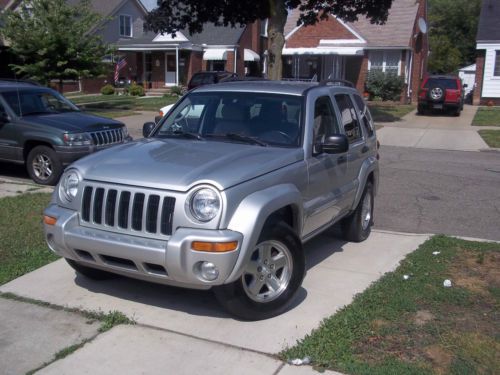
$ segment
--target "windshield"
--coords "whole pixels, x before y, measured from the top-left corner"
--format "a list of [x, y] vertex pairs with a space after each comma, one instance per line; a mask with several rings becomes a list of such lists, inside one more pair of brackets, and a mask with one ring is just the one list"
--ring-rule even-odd
[[252, 92], [207, 92], [188, 94], [164, 120], [155, 134], [156, 137], [165, 137], [182, 136], [186, 138], [195, 139], [205, 139], [239, 143], [246, 143], [258, 145], [271, 145], [287, 147], [298, 147], [301, 143], [301, 123], [302, 97], [289, 95], [256, 93]]
[[41, 91], [36, 91], [18, 90], [20, 91], [5, 92], [2, 94], [7, 103], [17, 116], [27, 116], [37, 114], [48, 114], [75, 111], [79, 109], [61, 95], [55, 92]]

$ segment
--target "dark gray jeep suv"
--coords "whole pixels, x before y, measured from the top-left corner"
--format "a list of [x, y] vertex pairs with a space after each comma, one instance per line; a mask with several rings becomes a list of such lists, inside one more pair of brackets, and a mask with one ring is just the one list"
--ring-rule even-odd
[[54, 90], [26, 82], [0, 81], [0, 160], [17, 163], [25, 164], [30, 177], [37, 183], [45, 185], [53, 185], [57, 183], [65, 165], [69, 164], [81, 157], [116, 144], [122, 143], [131, 139], [124, 124], [120, 122], [98, 116], [83, 113], [73, 104]]

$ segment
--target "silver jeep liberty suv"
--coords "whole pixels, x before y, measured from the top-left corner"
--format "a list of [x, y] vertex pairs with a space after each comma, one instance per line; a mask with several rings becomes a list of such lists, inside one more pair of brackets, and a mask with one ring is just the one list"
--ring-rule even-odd
[[158, 283], [190, 288], [213, 289], [218, 300], [230, 313], [247, 320], [265, 319], [280, 314], [288, 308], [305, 275], [303, 243], [339, 222], [343, 236], [350, 241], [363, 241], [368, 237], [373, 220], [373, 205], [378, 183], [378, 146], [372, 117], [361, 96], [346, 82], [329, 80], [319, 83], [299, 83], [272, 81], [231, 82], [201, 87], [191, 91], [180, 100], [158, 124], [146, 123], [143, 129], [145, 138], [88, 156], [72, 164], [64, 173], [45, 213], [44, 224], [47, 245], [82, 275], [95, 279], [102, 279], [117, 274]]

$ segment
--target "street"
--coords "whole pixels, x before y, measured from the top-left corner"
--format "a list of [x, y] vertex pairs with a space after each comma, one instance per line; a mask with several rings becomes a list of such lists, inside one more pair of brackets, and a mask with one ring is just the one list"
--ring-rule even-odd
[[500, 153], [496, 151], [478, 152], [448, 151], [383, 146], [380, 150], [380, 181], [379, 192], [375, 202], [375, 228], [380, 229], [416, 233], [438, 233], [465, 236], [495, 240], [500, 240]]

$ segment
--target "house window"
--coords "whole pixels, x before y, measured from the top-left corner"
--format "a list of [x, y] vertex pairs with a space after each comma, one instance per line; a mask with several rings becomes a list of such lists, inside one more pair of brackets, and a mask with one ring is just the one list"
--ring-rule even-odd
[[210, 62], [209, 60], [208, 69], [210, 71], [224, 71], [225, 69], [225, 65], [226, 61], [222, 60], [211, 60]]
[[265, 37], [269, 36], [268, 35], [267, 33], [268, 25], [268, 19], [265, 19], [260, 21], [260, 36]]
[[400, 75], [400, 67], [401, 51], [371, 51], [369, 57], [369, 71], [381, 71], [389, 74], [393, 74]]
[[121, 15], [120, 14], [119, 19], [120, 36], [131, 37], [132, 37], [132, 29], [131, 24], [132, 26], [132, 21], [131, 16], [125, 15]]
[[495, 64], [494, 69], [494, 76], [500, 76], [500, 50], [496, 50]]

